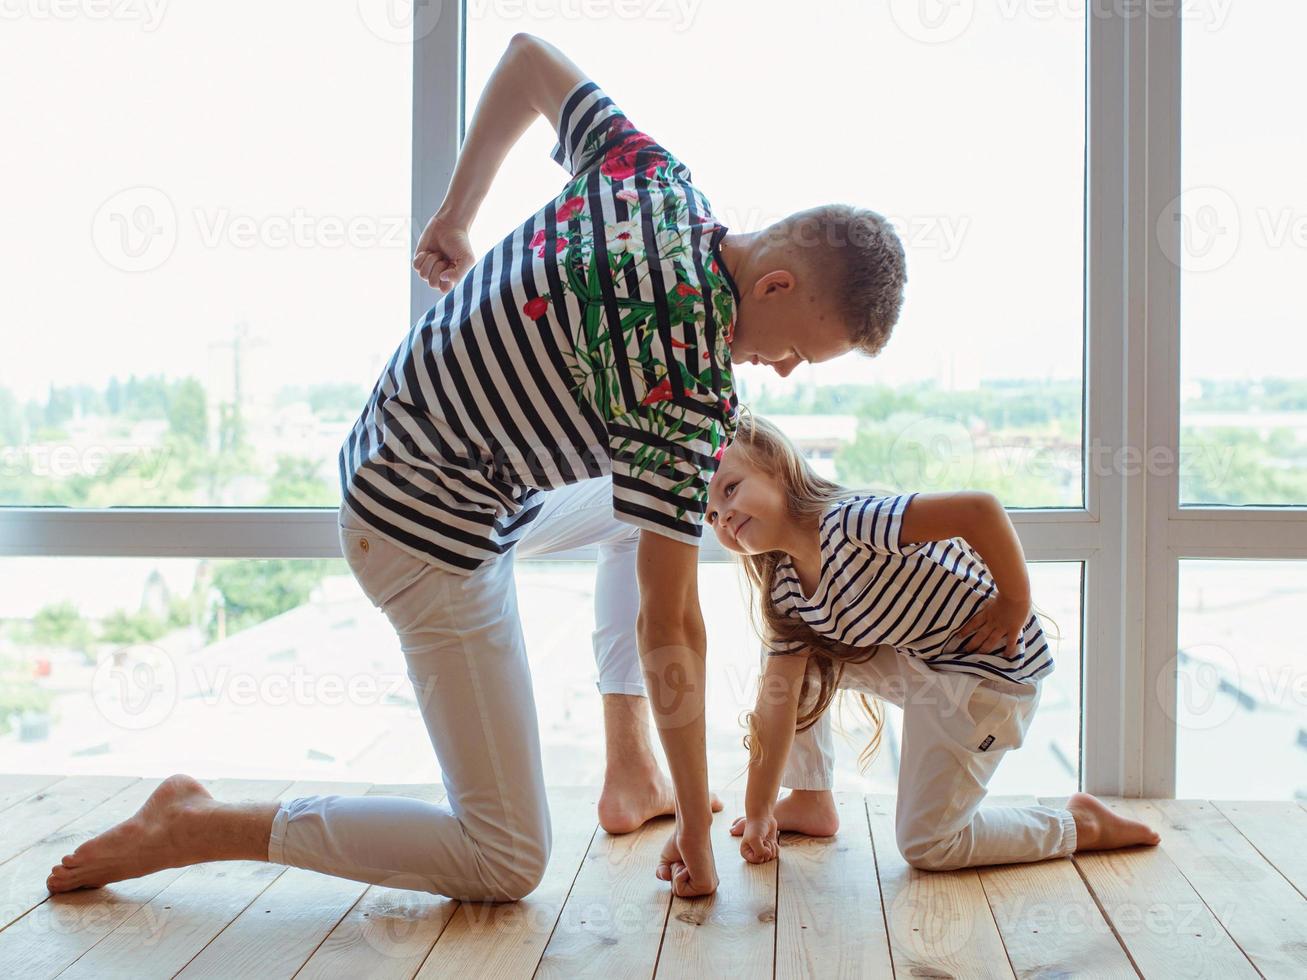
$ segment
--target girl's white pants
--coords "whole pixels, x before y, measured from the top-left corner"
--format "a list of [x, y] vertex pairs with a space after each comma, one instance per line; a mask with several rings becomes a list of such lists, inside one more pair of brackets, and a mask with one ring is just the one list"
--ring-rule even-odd
[[[895, 824], [898, 848], [906, 861], [919, 869], [942, 870], [989, 864], [1028, 862], [1070, 854], [1076, 848], [1076, 826], [1069, 810], [1045, 806], [981, 806], [989, 780], [1005, 753], [1020, 746], [1039, 702], [1043, 677], [1027, 683], [931, 669], [918, 659], [885, 644], [866, 663], [846, 665], [840, 689], [870, 693], [903, 709]], [[832, 705], [812, 727], [796, 734], [782, 778], [783, 786], [801, 790], [828, 790], [834, 787], [834, 749], [832, 735]], [[799, 707], [802, 715], [815, 699], [815, 689]]]

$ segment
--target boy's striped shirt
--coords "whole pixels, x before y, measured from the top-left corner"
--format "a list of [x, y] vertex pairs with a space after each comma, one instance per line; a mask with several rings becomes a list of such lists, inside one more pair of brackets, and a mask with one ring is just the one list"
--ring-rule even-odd
[[[892, 496], [860, 495], [832, 503], [820, 520], [821, 575], [812, 596], [806, 596], [788, 556], [777, 565], [772, 585], [771, 600], [788, 616], [802, 621], [818, 634], [855, 647], [887, 643], [937, 669], [1025, 682], [1052, 673], [1053, 658], [1039, 618], [1032, 614], [1024, 627], [1014, 659], [1004, 657], [1002, 649], [979, 652], [956, 651], [947, 641], [996, 591], [995, 582], [980, 556], [961, 538], [905, 545], [901, 540], [902, 515], [917, 493]], [[767, 642], [768, 654], [796, 653], [804, 647], [801, 642]]]
[[701, 536], [707, 484], [737, 420], [729, 348], [739, 296], [717, 249], [728, 229], [717, 221], [684, 164], [634, 125], [593, 81], [584, 80], [564, 99], [551, 157], [572, 175], [562, 191], [490, 250], [413, 326], [396, 348], [339, 453], [339, 474], [344, 502], [367, 524], [414, 555], [463, 575], [512, 547], [539, 511], [541, 491], [612, 473], [614, 514], [623, 521], [696, 545]]

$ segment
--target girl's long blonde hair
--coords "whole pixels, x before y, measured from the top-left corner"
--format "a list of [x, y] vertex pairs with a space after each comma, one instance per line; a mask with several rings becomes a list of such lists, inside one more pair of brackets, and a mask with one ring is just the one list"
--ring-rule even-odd
[[[813, 726], [834, 700], [847, 663], [863, 663], [875, 656], [879, 647], [853, 647], [820, 635], [801, 620], [790, 618], [777, 609], [771, 597], [775, 568], [786, 555], [779, 550], [738, 556], [750, 587], [750, 610], [758, 635], [778, 641], [797, 641], [809, 651], [809, 670], [804, 676], [800, 696], [801, 705], [816, 689], [816, 700], [811, 708], [796, 719], [796, 733]], [[777, 481], [783, 490], [791, 521], [807, 524], [819, 521], [829, 504], [861, 494], [817, 475], [780, 429], [742, 406], [732, 451], [743, 453], [748, 463]], [[884, 708], [882, 699], [857, 691], [859, 703], [871, 726], [872, 737], [857, 759], [864, 773], [878, 753], [884, 726]], [[744, 740], [752, 766], [762, 759], [756, 712], [746, 712], [747, 733]]]
[[[809, 669], [805, 674], [799, 696], [801, 705], [816, 690], [816, 700], [812, 707], [796, 719], [796, 733], [813, 726], [833, 702], [847, 665], [864, 663], [877, 654], [880, 646], [858, 647], [842, 644], [818, 633], [801, 620], [787, 616], [776, 607], [771, 597], [775, 568], [786, 556], [781, 550], [738, 556], [749, 585], [751, 615], [760, 637], [800, 643], [809, 651]], [[778, 427], [741, 406], [737, 431], [731, 449], [743, 453], [748, 463], [781, 484], [791, 521], [808, 524], [819, 520], [830, 503], [869, 494], [884, 495], [884, 491], [846, 488], [815, 473], [797, 449]], [[858, 756], [859, 771], [865, 773], [879, 752], [884, 726], [884, 704], [882, 698], [857, 691], [858, 702], [869, 723], [873, 735]], [[751, 766], [758, 764], [762, 754], [755, 711], [745, 713], [747, 733], [744, 739]], [[1053, 620], [1032, 603], [1032, 608], [1042, 619]], [[1053, 635], [1060, 641], [1060, 631]]]

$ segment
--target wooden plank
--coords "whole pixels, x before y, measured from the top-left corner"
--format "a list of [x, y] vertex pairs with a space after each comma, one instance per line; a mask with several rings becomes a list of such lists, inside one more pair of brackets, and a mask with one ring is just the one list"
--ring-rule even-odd
[[714, 895], [692, 900], [673, 896], [662, 949], [657, 964], [656, 976], [677, 978], [689, 976], [769, 976], [774, 969], [778, 860], [755, 866], [739, 857], [739, 840], [729, 834], [730, 824], [743, 809], [743, 789], [721, 794], [725, 809], [713, 819], [712, 834], [720, 886]]
[[[172, 977], [180, 970], [238, 914], [285, 870], [283, 866], [257, 861], [226, 861], [189, 866], [165, 885], [59, 976], [69, 978], [85, 977], [98, 979], [110, 977], [137, 978], [144, 976]], [[228, 800], [275, 799], [287, 796], [287, 781], [245, 780], [218, 780], [211, 789], [215, 797]]]
[[674, 826], [673, 818], [653, 819], [634, 832], [614, 836], [600, 830], [593, 839], [541, 961], [536, 978], [613, 977], [630, 970], [634, 964], [651, 970], [657, 959], [671, 903], [670, 886], [654, 877], [660, 852]]
[[[192, 980], [205, 977], [257, 976], [263, 978], [292, 978], [368, 887], [366, 883], [289, 866], [256, 900], [244, 909], [177, 975]], [[369, 789], [369, 783], [297, 782], [284, 794], [289, 798], [317, 795], [362, 795]]]
[[1307, 976], [1307, 900], [1244, 838], [1216, 807], [1205, 801], [1131, 800], [1123, 802], [1122, 809], [1159, 830], [1171, 859], [1237, 945], [1265, 978], [1299, 978]]
[[[46, 901], [50, 896], [45, 883], [51, 868], [59, 864], [64, 855], [71, 853], [77, 846], [134, 814], [158, 784], [159, 780], [136, 780], [129, 783], [121, 790], [67, 825], [48, 834], [0, 867], [0, 930]], [[5, 936], [0, 933], [0, 963], [4, 962]], [[0, 976], [6, 972], [0, 967]]]
[[[458, 906], [457, 901], [427, 892], [375, 885], [370, 887], [328, 935], [296, 976], [296, 980], [335, 980], [342, 977], [367, 977], [371, 980], [407, 980], [416, 973]], [[368, 790], [368, 795], [401, 795], [437, 802], [445, 798], [443, 788], [437, 784], [399, 786], [377, 785]]]
[[419, 978], [450, 977], [466, 980], [470, 977], [490, 976], [497, 978], [531, 977], [536, 970], [580, 866], [597, 829], [597, 788], [562, 788], [548, 791], [554, 839], [549, 863], [541, 884], [525, 899], [508, 903], [459, 903], [418, 974]]
[[876, 858], [895, 973], [899, 976], [998, 977], [1011, 978], [1013, 973], [976, 869], [926, 872], [911, 868], [898, 852], [894, 826], [895, 796], [874, 793], [865, 798]]
[[776, 976], [842, 977], [891, 976], [892, 966], [874, 852], [865, 807], [860, 794], [842, 792], [834, 794], [841, 827], [835, 838], [818, 838], [789, 833], [783, 834], [778, 877]]
[[0, 812], [5, 809], [49, 787], [64, 777], [46, 774], [7, 774], [0, 776]]
[[1307, 898], [1307, 810], [1290, 801], [1213, 801], [1213, 803], [1239, 831], [1303, 896]]
[[51, 977], [63, 970], [138, 909], [144, 900], [142, 893], [154, 894], [182, 870], [175, 869], [93, 890], [83, 890], [51, 897], [44, 884], [51, 868], [81, 843], [134, 814], [161, 780], [137, 780], [77, 820], [38, 842], [0, 869], [0, 930], [0, 976]]
[[80, 817], [136, 780], [130, 777], [92, 775], [68, 777], [20, 800], [3, 813], [4, 833], [0, 840], [0, 864], [7, 862], [43, 838]]
[[[980, 867], [976, 869], [1012, 966], [1018, 977], [1091, 976], [1097, 978], [1133, 978], [1137, 975], [1071, 860], [1060, 858], [1034, 862]], [[988, 797], [983, 806], [1035, 805], [1039, 802], [1032, 796]]]
[[[18, 894], [21, 905], [35, 884], [42, 894], [40, 904], [0, 933], [0, 975], [53, 976], [67, 968], [105, 937], [121, 927], [163, 889], [185, 872], [185, 868], [165, 869], [147, 876], [117, 882], [99, 889], [88, 889], [48, 896], [44, 884], [49, 868], [85, 837], [94, 836], [135, 812], [161, 780], [138, 780], [75, 823], [39, 845], [40, 859], [30, 868], [35, 875]], [[148, 937], [157, 933], [161, 924], [149, 915], [136, 920], [132, 927]], [[234, 781], [226, 790], [241, 795], [241, 782]], [[203, 781], [212, 791], [216, 785]]]
[[[1258, 975], [1185, 878], [1168, 853], [1168, 834], [1162, 833], [1162, 843], [1156, 847], [1135, 847], [1109, 851], [1079, 852], [1072, 858], [1137, 970], [1145, 977], [1182, 976], [1189, 978], [1219, 977], [1225, 980]], [[1100, 797], [1111, 808], [1126, 815], [1129, 809], [1120, 798]], [[1040, 798], [1047, 805], [1065, 806], [1065, 798]]]

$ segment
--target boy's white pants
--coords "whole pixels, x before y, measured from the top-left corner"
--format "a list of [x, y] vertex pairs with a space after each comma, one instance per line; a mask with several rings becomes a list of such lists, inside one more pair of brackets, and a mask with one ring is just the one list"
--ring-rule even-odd
[[[422, 890], [466, 900], [513, 900], [532, 892], [544, 873], [552, 841], [531, 676], [517, 608], [513, 549], [466, 576], [450, 573], [415, 556], [369, 529], [343, 504], [339, 516], [341, 548], [364, 594], [385, 613], [397, 632], [420, 709], [440, 765], [448, 806], [400, 797], [312, 796], [283, 801], [273, 821], [268, 860], [361, 881]], [[635, 635], [639, 599], [635, 566], [639, 530], [614, 518], [610, 478], [588, 480], [544, 493], [543, 509], [514, 550], [522, 554], [549, 554], [597, 544], [596, 629], [592, 637], [601, 693], [645, 694]]]
[[[1071, 854], [1076, 848], [1076, 826], [1069, 810], [1044, 806], [981, 806], [988, 782], [1004, 754], [1021, 745], [1040, 698], [1042, 677], [1026, 684], [956, 672], [934, 671], [918, 659], [885, 644], [866, 663], [846, 665], [840, 688], [873, 694], [904, 709], [895, 824], [898, 848], [907, 862], [921, 869], [942, 870], [989, 864], [1027, 862]], [[830, 790], [834, 784], [834, 751], [831, 723], [832, 705], [812, 727], [796, 734], [781, 785], [798, 790]], [[815, 700], [815, 671], [813, 689], [800, 707], [801, 716]]]

